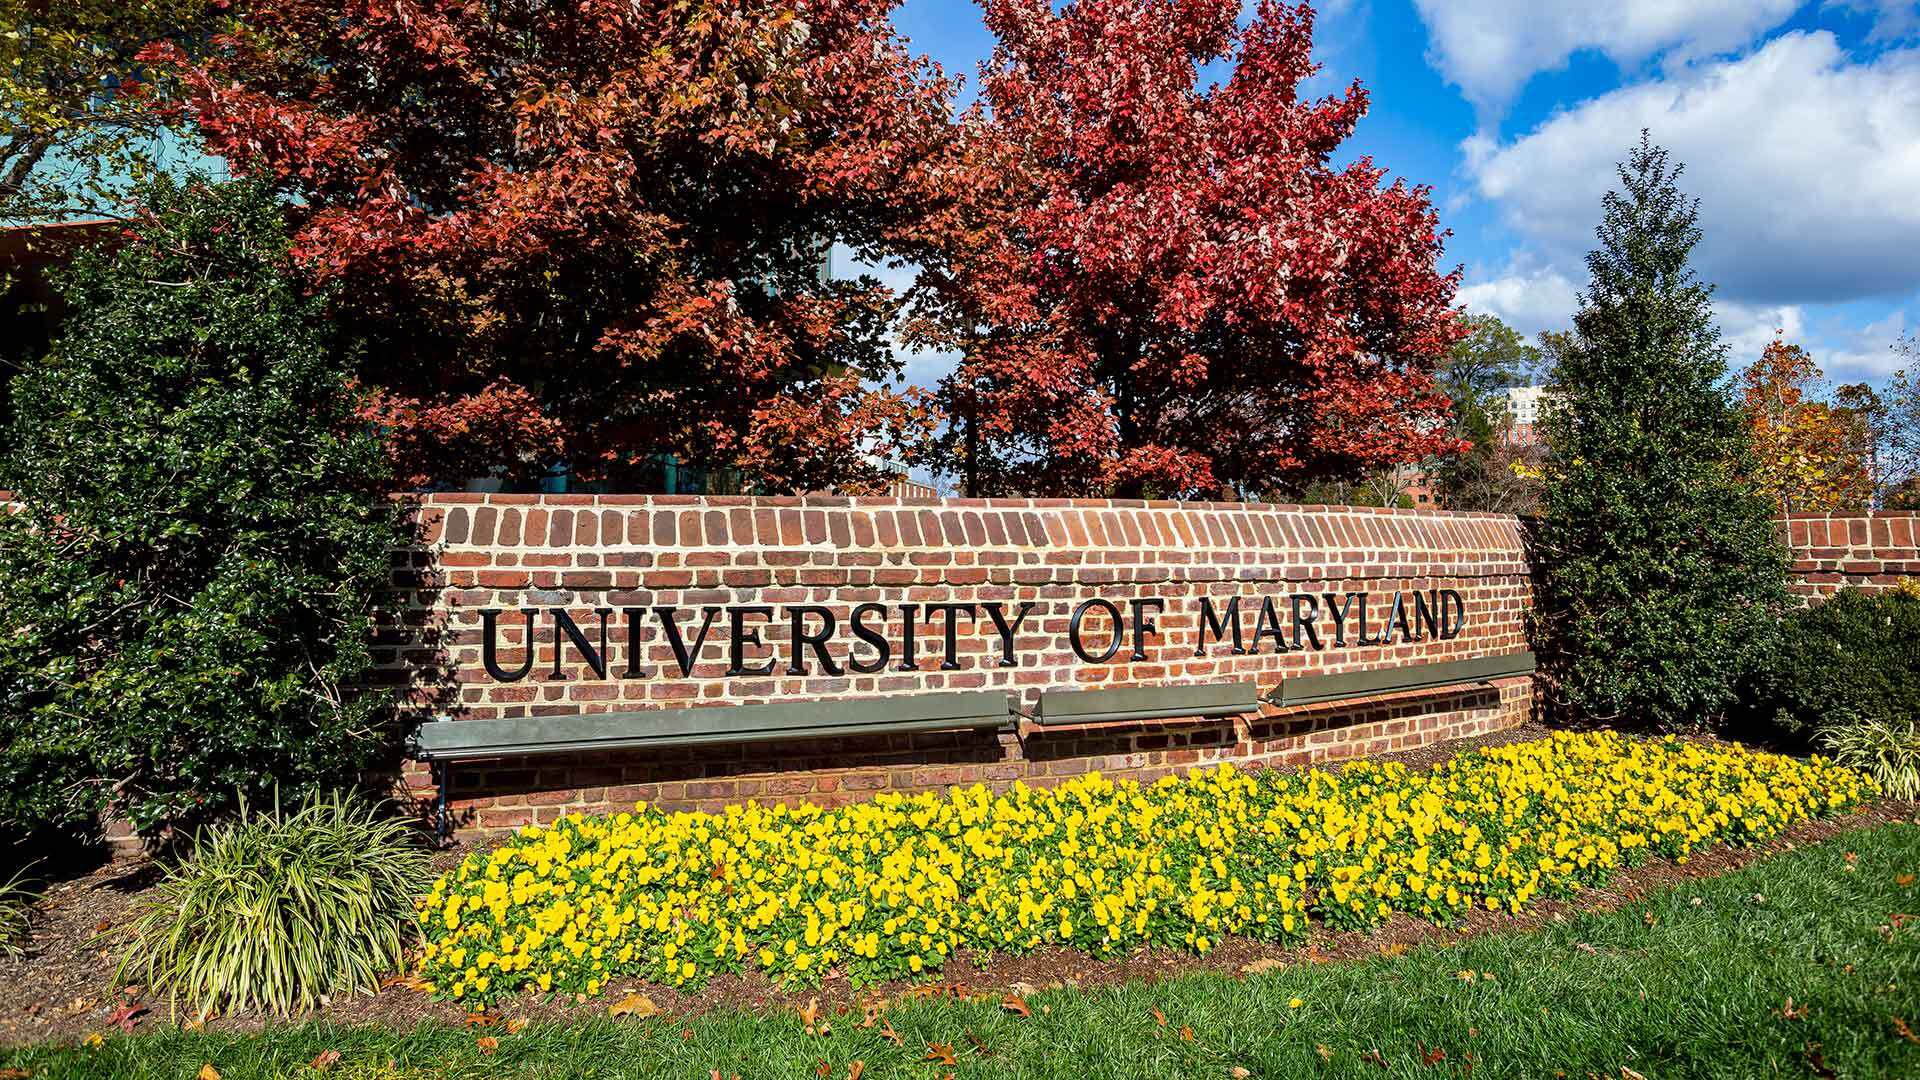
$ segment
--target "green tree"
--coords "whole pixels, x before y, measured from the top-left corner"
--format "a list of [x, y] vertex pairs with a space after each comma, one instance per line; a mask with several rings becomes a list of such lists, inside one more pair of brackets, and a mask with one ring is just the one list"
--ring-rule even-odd
[[315, 299], [303, 297], [288, 276], [288, 248], [278, 203], [258, 185], [159, 181], [141, 192], [146, 209], [114, 252], [84, 254], [63, 278], [71, 316], [64, 337], [17, 379], [12, 453], [0, 466], [0, 488], [12, 487], [23, 509], [0, 517], [0, 830], [17, 834], [82, 826], [102, 810], [123, 813], [146, 835], [216, 816], [243, 795], [264, 801], [347, 782], [394, 745], [386, 696], [358, 691], [371, 665], [371, 599], [386, 582], [392, 551], [403, 537], [398, 514], [381, 489], [384, 457], [374, 435], [356, 420], [347, 364]]
[[165, 41], [194, 52], [209, 38], [227, 5], [199, 0], [0, 0], [0, 119], [0, 220], [48, 219], [98, 213], [123, 195], [127, 180], [167, 147], [158, 113], [142, 108], [134, 92], [147, 73], [136, 55], [152, 42]]
[[1711, 310], [1712, 287], [1698, 280], [1688, 262], [1700, 236], [1696, 203], [1676, 186], [1682, 170], [1644, 136], [1618, 170], [1620, 189], [1606, 194], [1598, 248], [1587, 257], [1592, 280], [1575, 319], [1575, 338], [1559, 357], [1560, 404], [1544, 418], [1549, 451], [1542, 513], [1534, 534], [1535, 560], [1541, 575], [1535, 637], [1556, 703], [1578, 720], [1669, 730], [1700, 728], [1722, 717], [1739, 679], [1764, 659], [1786, 600], [1787, 555], [1774, 534], [1767, 502], [1740, 483], [1749, 453], [1742, 414], [1729, 393], [1725, 353]]
[[1434, 470], [1434, 481], [1444, 504], [1451, 509], [1520, 512], [1531, 510], [1537, 481], [1529, 479], [1530, 448], [1511, 445], [1505, 391], [1525, 384], [1540, 365], [1540, 350], [1493, 314], [1467, 314], [1463, 320], [1468, 332], [1454, 345], [1436, 374], [1436, 385], [1453, 404], [1452, 435], [1466, 443], [1468, 449], [1440, 460]]

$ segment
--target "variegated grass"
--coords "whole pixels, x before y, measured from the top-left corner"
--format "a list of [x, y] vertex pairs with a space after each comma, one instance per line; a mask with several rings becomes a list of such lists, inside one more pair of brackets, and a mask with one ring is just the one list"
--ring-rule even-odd
[[141, 982], [200, 1015], [251, 1009], [283, 1015], [323, 1005], [331, 994], [376, 990], [381, 974], [397, 970], [412, 939], [415, 898], [429, 882], [429, 857], [409, 824], [383, 815], [377, 806], [337, 793], [290, 812], [242, 813], [240, 819], [208, 827], [197, 835], [190, 855], [169, 870], [132, 926], [133, 939], [116, 975], [119, 982]]

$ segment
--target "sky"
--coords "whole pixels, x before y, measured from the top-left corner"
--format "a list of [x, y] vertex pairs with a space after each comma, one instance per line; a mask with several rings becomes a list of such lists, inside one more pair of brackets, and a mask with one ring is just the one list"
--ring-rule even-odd
[[[1881, 382], [1902, 361], [1890, 346], [1920, 327], [1920, 0], [1322, 0], [1315, 49], [1323, 68], [1308, 89], [1329, 94], [1358, 78], [1371, 93], [1371, 111], [1343, 150], [1343, 162], [1366, 154], [1392, 175], [1430, 186], [1448, 237], [1442, 268], [1463, 270], [1459, 299], [1468, 309], [1497, 315], [1526, 334], [1569, 326], [1612, 168], [1645, 128], [1687, 168], [1681, 187], [1700, 199], [1704, 241], [1695, 253], [1695, 268], [1718, 287], [1716, 305], [1732, 366], [1745, 366], [1778, 331], [1810, 350], [1833, 382]], [[894, 20], [916, 49], [970, 81], [994, 45], [971, 0], [905, 0]], [[927, 386], [951, 368], [951, 356], [910, 357], [908, 380]], [[892, 268], [883, 278], [910, 278], [911, 268]]]

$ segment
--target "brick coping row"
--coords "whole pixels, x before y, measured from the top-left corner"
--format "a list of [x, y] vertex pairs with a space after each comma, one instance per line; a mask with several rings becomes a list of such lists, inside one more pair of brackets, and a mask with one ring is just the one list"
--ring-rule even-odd
[[525, 494], [440, 492], [395, 496], [402, 501], [427, 506], [598, 506], [603, 507], [666, 506], [826, 508], [875, 508], [1028, 510], [1039, 509], [1130, 509], [1372, 515], [1439, 518], [1447, 520], [1516, 521], [1515, 515], [1493, 512], [1322, 504], [1086, 498], [995, 498], [809, 495], [789, 496], [627, 494]]

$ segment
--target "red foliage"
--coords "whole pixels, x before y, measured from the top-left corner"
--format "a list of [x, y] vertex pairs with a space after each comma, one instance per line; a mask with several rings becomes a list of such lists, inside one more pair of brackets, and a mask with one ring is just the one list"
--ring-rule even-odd
[[[1459, 334], [1450, 308], [1458, 276], [1436, 271], [1442, 241], [1426, 188], [1390, 184], [1367, 157], [1337, 170], [1329, 160], [1367, 109], [1360, 87], [1318, 102], [1299, 99], [1300, 82], [1311, 73], [1311, 9], [1264, 1], [1245, 29], [1236, 28], [1239, 0], [982, 0], [999, 46], [983, 72], [982, 107], [964, 122], [968, 205], [932, 219], [919, 256], [927, 267], [911, 334], [919, 344], [961, 351], [966, 357], [940, 395], [955, 420], [953, 459], [976, 492], [1008, 489], [1063, 494], [1256, 495], [1457, 450], [1430, 373]], [[1226, 81], [1212, 86], [1210, 63], [1231, 61]]]
[[865, 459], [883, 441], [926, 431], [929, 411], [913, 398], [863, 388], [899, 375], [885, 336], [894, 301], [877, 283], [820, 282], [817, 268], [831, 239], [871, 254], [927, 206], [911, 175], [951, 140], [946, 80], [907, 53], [888, 21], [889, 0], [242, 0], [236, 27], [198, 64], [163, 46], [146, 58], [178, 79], [178, 107], [237, 170], [265, 172], [306, 205], [295, 252], [369, 346], [370, 411], [390, 429], [403, 472], [418, 481], [455, 479], [498, 466], [529, 477], [564, 459], [577, 475], [621, 481], [664, 452], [707, 466], [733, 465], [773, 490], [827, 483], [855, 491], [885, 480]]

